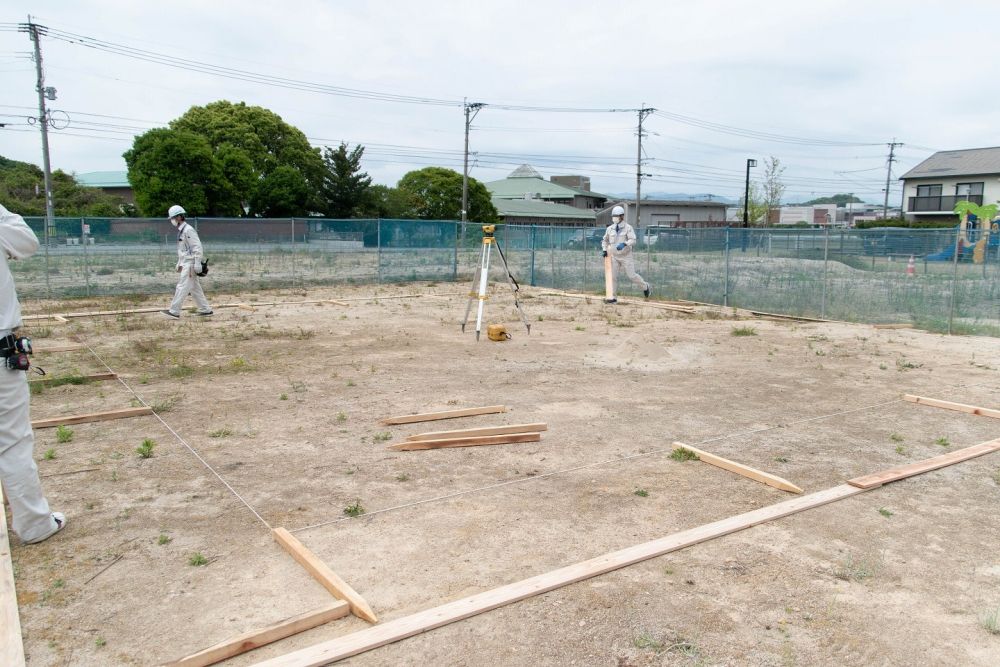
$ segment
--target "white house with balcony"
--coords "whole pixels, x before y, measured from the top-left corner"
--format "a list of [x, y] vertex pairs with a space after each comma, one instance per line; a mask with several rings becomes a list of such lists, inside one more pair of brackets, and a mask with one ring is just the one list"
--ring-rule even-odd
[[913, 221], [958, 219], [953, 212], [956, 202], [966, 200], [976, 204], [1000, 202], [1000, 147], [938, 151], [899, 178], [903, 183], [903, 212], [905, 219]]

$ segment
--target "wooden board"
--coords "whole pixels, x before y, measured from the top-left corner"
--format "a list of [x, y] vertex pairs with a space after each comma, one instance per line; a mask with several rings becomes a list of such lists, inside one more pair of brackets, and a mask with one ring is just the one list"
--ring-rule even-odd
[[233, 637], [201, 651], [175, 661], [164, 664], [164, 667], [205, 667], [293, 635], [325, 624], [348, 615], [351, 607], [346, 601], [339, 600], [315, 610], [292, 617], [266, 627]]
[[486, 414], [502, 413], [506, 411], [506, 406], [502, 405], [480, 407], [419, 414], [408, 415], [384, 419], [380, 422], [385, 425], [392, 425], [448, 419]]
[[702, 462], [724, 469], [784, 491], [795, 493], [803, 493], [802, 489], [796, 485], [782, 478], [724, 458], [680, 442], [673, 442], [674, 447], [682, 447], [695, 453]]
[[298, 667], [323, 665], [354, 655], [506, 605], [715, 538], [864, 492], [864, 490], [848, 485], [839, 485], [829, 489], [790, 500], [604, 555], [498, 588], [473, 595], [300, 650], [258, 663], [256, 667]]
[[1000, 419], [1000, 410], [979, 407], [953, 402], [906, 394], [903, 398], [907, 401], [923, 405], [963, 412], [970, 414], [995, 418]]
[[[767, 522], [863, 493], [869, 490], [849, 483], [795, 498], [608, 554], [451, 602], [265, 661], [258, 663], [256, 667], [308, 667], [324, 665], [509, 604], [636, 563]], [[1000, 439], [978, 445], [1000, 448]], [[908, 474], [915, 475], [935, 468], [924, 468]], [[936, 459], [930, 459], [907, 467], [914, 467]], [[903, 477], [894, 477], [880, 483], [887, 483]], [[880, 477], [883, 472], [868, 477]]]
[[909, 323], [885, 323], [881, 324], [877, 324], [871, 325], [877, 329], [910, 329], [914, 328], [914, 325]]
[[547, 430], [547, 423], [529, 423], [502, 426], [427, 432], [407, 436], [407, 441], [424, 440], [433, 440], [446, 438], [467, 437], [515, 433], [538, 432]]
[[378, 619], [368, 603], [348, 584], [335, 573], [322, 561], [284, 528], [279, 527], [273, 530], [273, 535], [276, 541], [323, 586], [338, 599], [346, 601], [350, 606], [352, 614], [372, 623], [377, 623]]
[[615, 297], [614, 290], [614, 275], [612, 259], [610, 254], [605, 254], [604, 259], [605, 285], [605, 298], [609, 300]]
[[[72, 376], [79, 379], [83, 383], [106, 380], [112, 380], [118, 377], [116, 373], [111, 372], [109, 373], [100, 373], [78, 376]], [[59, 382], [65, 379], [64, 377], [53, 376], [29, 380], [29, 384], [50, 384], [54, 382]]]
[[14, 580], [9, 537], [4, 506], [3, 492], [0, 488], [0, 665], [14, 667], [24, 667], [25, 661]]
[[1000, 439], [996, 439], [939, 456], [909, 464], [896, 467], [876, 473], [848, 480], [847, 484], [864, 489], [868, 489], [950, 465], [1000, 450]]
[[93, 413], [37, 420], [32, 421], [32, 428], [36, 429], [56, 427], [62, 425], [67, 425], [127, 418], [153, 414], [152, 408], [147, 407], [140, 407]]
[[540, 441], [541, 433], [514, 433], [507, 434], [427, 440], [407, 441], [390, 445], [388, 449], [398, 451], [407, 451], [490, 445], [494, 445]]
[[835, 320], [831, 320], [815, 318], [776, 313], [772, 313], [761, 311], [749, 311], [756, 316], [776, 318], [784, 320], [788, 320], [810, 322], [819, 322], [824, 323], [835, 322]]

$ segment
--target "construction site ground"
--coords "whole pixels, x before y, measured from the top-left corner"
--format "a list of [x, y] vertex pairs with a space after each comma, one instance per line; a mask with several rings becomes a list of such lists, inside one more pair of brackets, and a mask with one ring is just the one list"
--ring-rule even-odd
[[[69, 528], [38, 546], [12, 545], [18, 601], [28, 665], [148, 665], [182, 657], [227, 638], [327, 604], [331, 596], [276, 544], [264, 523], [287, 528], [389, 620], [586, 559], [787, 499], [791, 495], [700, 462], [669, 458], [675, 439], [780, 476], [812, 493], [845, 480], [1000, 437], [1000, 421], [903, 402], [905, 392], [996, 409], [1000, 380], [1000, 340], [847, 324], [758, 319], [726, 308], [699, 306], [689, 315], [643, 305], [610, 305], [528, 289], [523, 302], [532, 333], [525, 333], [505, 284], [486, 303], [486, 322], [505, 322], [513, 339], [497, 343], [460, 331], [466, 287], [443, 283], [323, 288], [237, 294], [210, 293], [211, 302], [248, 304], [174, 322], [157, 313], [30, 322], [37, 352], [34, 361], [53, 377], [108, 371], [89, 351], [46, 353], [45, 348], [83, 340], [261, 516], [260, 520], [154, 416], [75, 425], [69, 442], [58, 442], [56, 428], [36, 431], [35, 455], [52, 508], [67, 513]], [[945, 468], [540, 595], [352, 658], [351, 665], [1000, 665], [1000, 635], [990, 632], [989, 615], [1000, 609], [1000, 453]], [[389, 451], [387, 445], [422, 431], [546, 421], [541, 442], [423, 451]], [[32, 396], [33, 420], [129, 407], [139, 403], [122, 383], [107, 381], [45, 388]], [[244, 666], [369, 626], [351, 616], [228, 661]], [[507, 413], [399, 426], [379, 425], [388, 416], [495, 404], [508, 405]], [[167, 305], [163, 295], [150, 300], [30, 301], [26, 313], [101, 310]], [[150, 459], [135, 452], [146, 438], [155, 442]], [[289, 301], [355, 298], [344, 305]]]

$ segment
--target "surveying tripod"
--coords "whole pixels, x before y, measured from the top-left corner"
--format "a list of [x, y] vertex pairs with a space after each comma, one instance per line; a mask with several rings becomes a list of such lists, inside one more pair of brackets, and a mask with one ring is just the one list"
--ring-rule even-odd
[[482, 225], [483, 232], [482, 249], [480, 263], [473, 278], [461, 331], [465, 331], [473, 301], [478, 298], [478, 305], [476, 321], [476, 340], [478, 341], [480, 337], [485, 300], [487, 299], [488, 276], [491, 247], [496, 245], [499, 254], [509, 283], [513, 291], [514, 303], [530, 336], [530, 325], [518, 299], [519, 285], [511, 273], [501, 247], [497, 244], [494, 234], [496, 225]]

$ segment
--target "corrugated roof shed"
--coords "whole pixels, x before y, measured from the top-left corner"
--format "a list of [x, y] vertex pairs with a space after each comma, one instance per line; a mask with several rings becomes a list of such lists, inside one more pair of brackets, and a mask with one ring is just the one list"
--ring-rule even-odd
[[96, 172], [78, 173], [73, 175], [79, 184], [88, 187], [108, 188], [113, 187], [131, 187], [127, 177], [127, 172], [123, 171], [98, 171]]
[[493, 202], [501, 216], [533, 217], [546, 218], [560, 218], [593, 221], [595, 217], [595, 211], [588, 209], [582, 209], [558, 203], [536, 200], [514, 199], [506, 199], [498, 197], [493, 197]]
[[1000, 173], [1000, 147], [991, 147], [937, 152], [901, 176], [899, 180], [918, 178], [949, 177]]

